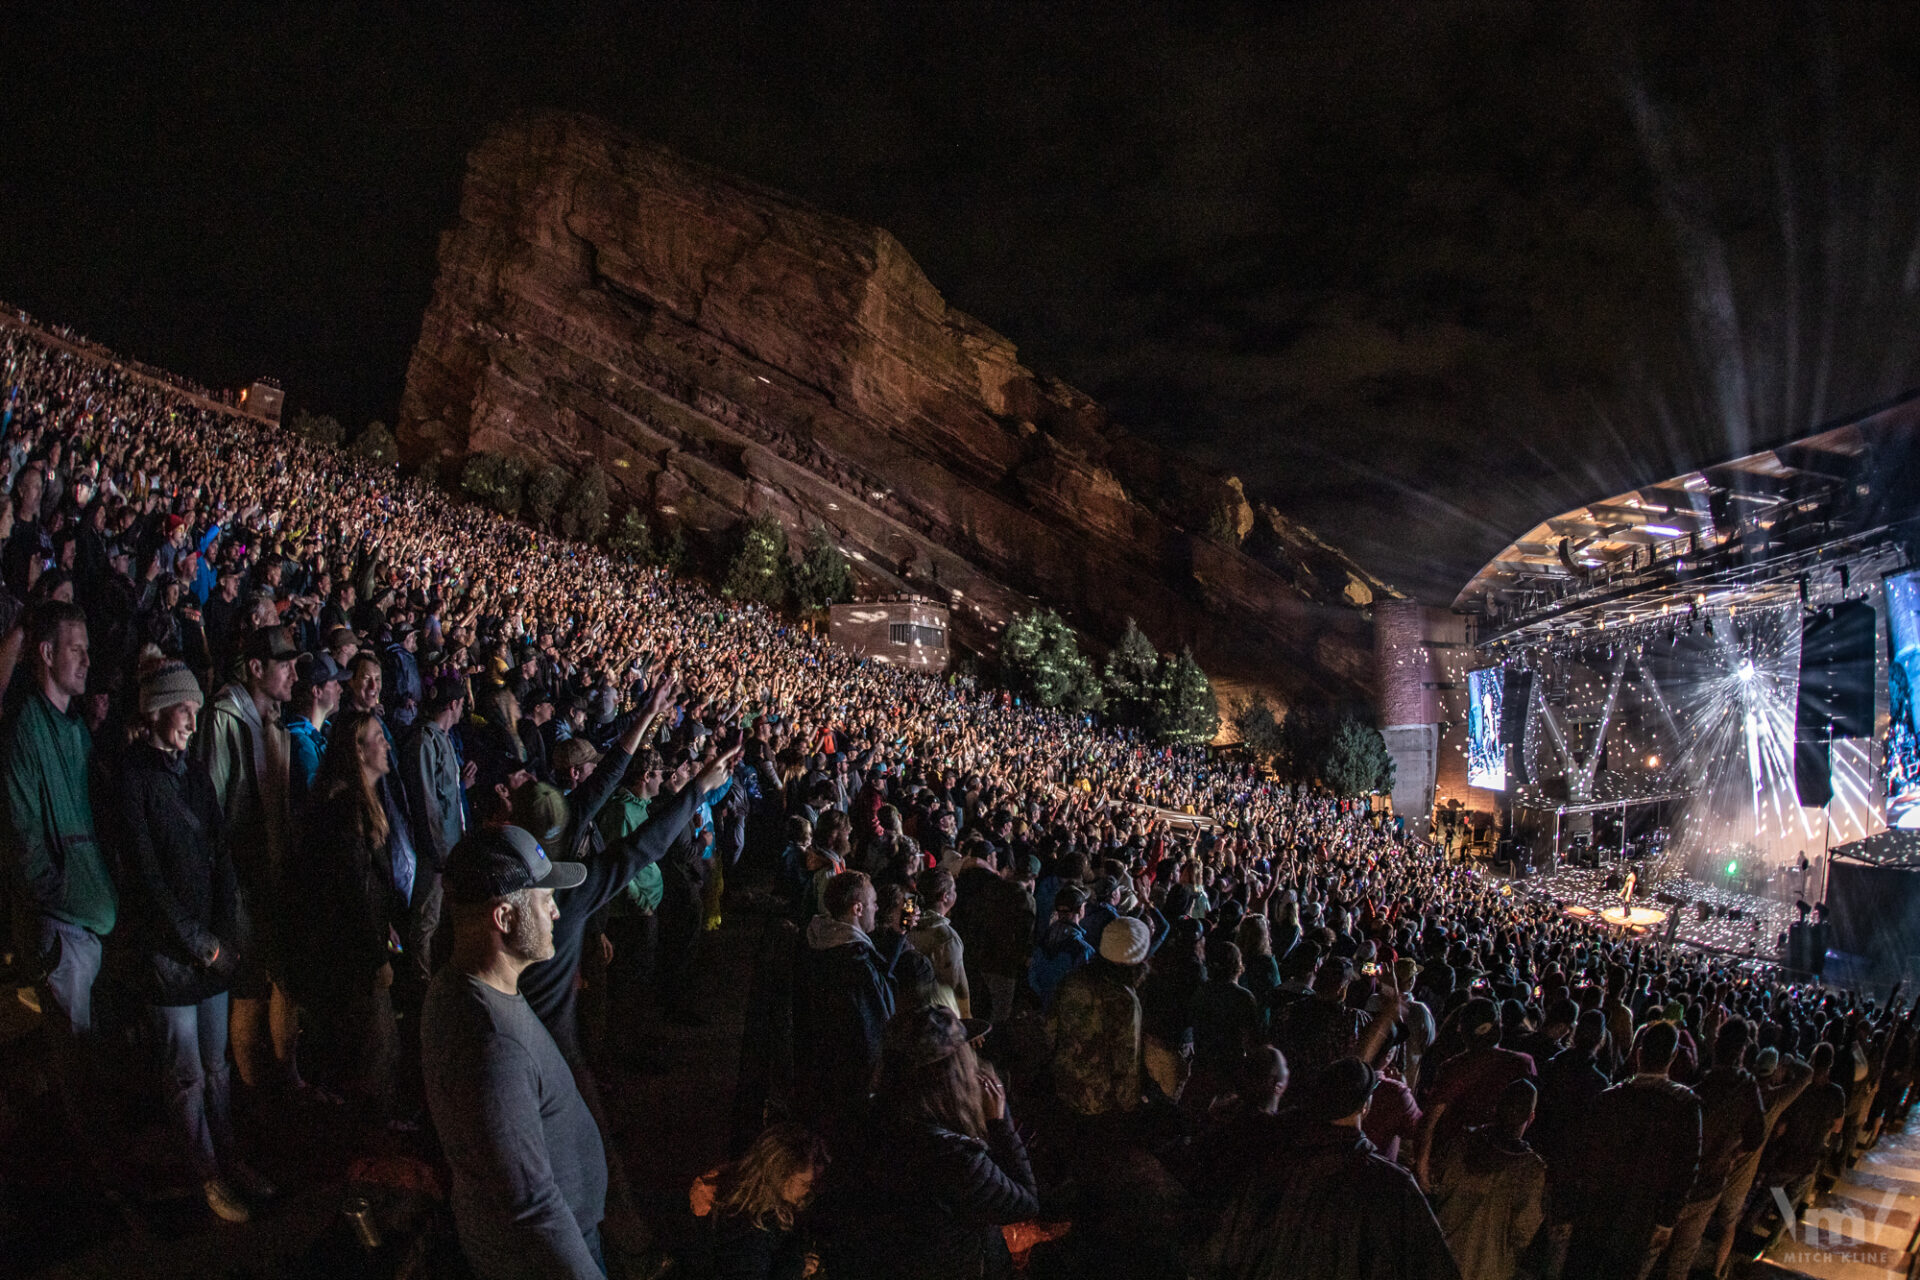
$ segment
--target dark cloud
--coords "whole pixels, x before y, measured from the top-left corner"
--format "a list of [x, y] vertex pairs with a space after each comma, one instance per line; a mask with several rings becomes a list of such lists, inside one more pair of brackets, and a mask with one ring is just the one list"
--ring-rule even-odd
[[432, 279], [434, 238], [453, 216], [463, 155], [487, 123], [526, 105], [576, 107], [897, 234], [950, 300], [1016, 339], [1029, 363], [1082, 385], [1138, 430], [1233, 472], [1392, 580], [1443, 600], [1486, 558], [1544, 514], [1743, 449], [1877, 401], [1915, 381], [1920, 50], [1914, 6], [1314, 3], [1266, 5], [733, 5], [701, 1], [613, 7], [469, 3], [425, 17], [409, 6], [203, 6], [193, 28], [114, 22], [74, 9], [6, 20], [8, 125], [0, 131], [0, 296], [210, 382], [278, 372], [294, 400], [356, 421], [390, 416]]

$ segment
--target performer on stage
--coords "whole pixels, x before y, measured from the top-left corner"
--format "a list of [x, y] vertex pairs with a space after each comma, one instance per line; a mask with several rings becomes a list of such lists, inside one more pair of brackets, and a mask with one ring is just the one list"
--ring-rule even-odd
[[1630, 869], [1626, 875], [1620, 895], [1622, 910], [1631, 912], [1631, 900], [1637, 884], [1637, 872]]

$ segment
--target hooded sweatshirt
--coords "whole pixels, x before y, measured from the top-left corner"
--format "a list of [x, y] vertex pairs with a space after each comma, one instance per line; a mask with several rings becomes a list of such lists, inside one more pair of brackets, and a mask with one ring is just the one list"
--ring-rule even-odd
[[278, 716], [264, 723], [253, 698], [242, 684], [225, 685], [203, 714], [195, 743], [196, 752], [205, 764], [226, 818], [228, 837], [243, 896], [274, 895], [288, 855], [290, 746], [288, 734]]
[[882, 1030], [894, 1012], [894, 1000], [880, 957], [865, 932], [850, 923], [818, 915], [807, 924], [795, 979], [793, 1016], [796, 1102], [808, 1119], [850, 1118], [863, 1109], [879, 1065]]
[[955, 1009], [963, 1019], [971, 1016], [970, 993], [965, 966], [962, 940], [944, 915], [929, 911], [907, 937], [912, 946], [931, 961], [938, 982], [953, 999]]

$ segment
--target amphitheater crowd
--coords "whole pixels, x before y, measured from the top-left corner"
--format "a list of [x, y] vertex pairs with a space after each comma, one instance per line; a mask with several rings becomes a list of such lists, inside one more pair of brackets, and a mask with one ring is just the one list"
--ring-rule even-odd
[[[10, 326], [0, 347], [0, 682], [12, 956], [34, 974], [56, 1092], [75, 1141], [103, 1153], [125, 1117], [102, 1105], [103, 1041], [134, 1043], [179, 1155], [217, 1217], [242, 1222], [272, 1199], [285, 1152], [243, 1150], [231, 1119], [236, 1091], [269, 1105], [334, 1108], [372, 1131], [430, 1134], [449, 1173], [454, 1265], [486, 1277], [649, 1274], [664, 1250], [697, 1276], [1032, 1276], [1467, 1277], [1723, 1274], [1744, 1232], [1765, 1232], [1781, 1195], [1797, 1205], [1907, 1112], [1915, 1062], [1914, 1010], [1737, 961], [1610, 935], [1555, 914], [1358, 806], [973, 687], [861, 661], [777, 616], [513, 523], [350, 455], [192, 402], [101, 357]], [[728, 1159], [690, 1189], [690, 1223], [643, 1219], [605, 1132], [609, 1097], [649, 1089], [660, 1034], [713, 1017], [712, 959], [732, 912], [758, 927]]]

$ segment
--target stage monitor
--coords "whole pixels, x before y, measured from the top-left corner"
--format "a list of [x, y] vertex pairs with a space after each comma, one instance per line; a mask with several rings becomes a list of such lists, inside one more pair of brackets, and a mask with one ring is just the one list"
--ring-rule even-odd
[[1502, 726], [1504, 671], [1500, 668], [1489, 668], [1469, 672], [1468, 741], [1469, 785], [1476, 788], [1504, 791], [1506, 787], [1506, 773]]
[[1890, 719], [1886, 745], [1886, 816], [1889, 827], [1911, 830], [1920, 829], [1920, 722], [1916, 721], [1915, 695], [1920, 692], [1920, 571], [1909, 571], [1884, 578], [1891, 656], [1888, 678]]
[[1920, 869], [1870, 866], [1836, 858], [1830, 865], [1826, 891], [1827, 903], [1832, 914], [1832, 948], [1867, 959], [1875, 970], [1884, 972], [1903, 968], [1908, 957], [1920, 955]]

